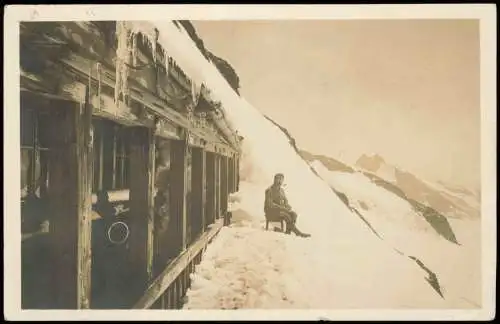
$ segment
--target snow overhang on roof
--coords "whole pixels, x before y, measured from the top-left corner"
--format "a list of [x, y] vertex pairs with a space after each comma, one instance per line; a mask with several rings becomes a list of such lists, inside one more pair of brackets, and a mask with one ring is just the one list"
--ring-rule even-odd
[[[126, 65], [121, 63], [126, 62], [135, 52], [133, 41], [131, 41], [130, 35], [141, 34], [151, 49], [155, 57], [158, 43], [161, 47], [165, 58], [171, 58], [190, 79], [192, 86], [192, 94], [195, 99], [199, 94], [217, 110], [209, 112], [214, 122], [228, 140], [235, 146], [239, 146], [240, 138], [231, 126], [230, 121], [225, 118], [224, 110], [232, 106], [231, 101], [225, 98], [232, 97], [228, 90], [237, 95], [213, 64], [204, 56], [181, 24], [177, 24], [172, 21], [118, 21], [116, 30], [118, 39], [117, 58], [117, 80], [119, 79], [118, 74], [122, 73], [122, 81], [127, 78]], [[126, 84], [122, 82], [117, 82], [117, 97], [120, 91], [125, 91]]]

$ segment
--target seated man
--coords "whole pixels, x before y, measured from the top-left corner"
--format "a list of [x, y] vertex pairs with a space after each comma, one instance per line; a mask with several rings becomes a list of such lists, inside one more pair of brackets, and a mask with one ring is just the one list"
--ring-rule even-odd
[[286, 223], [286, 234], [288, 234], [292, 231], [298, 236], [304, 237], [308, 237], [311, 235], [303, 233], [297, 228], [295, 224], [297, 219], [297, 215], [292, 209], [288, 202], [286, 197], [284, 191], [281, 186], [282, 186], [284, 179], [284, 174], [276, 174], [274, 178], [274, 183], [266, 191], [265, 203], [264, 210], [266, 215], [273, 214], [277, 215], [279, 219], [280, 218], [284, 219]]

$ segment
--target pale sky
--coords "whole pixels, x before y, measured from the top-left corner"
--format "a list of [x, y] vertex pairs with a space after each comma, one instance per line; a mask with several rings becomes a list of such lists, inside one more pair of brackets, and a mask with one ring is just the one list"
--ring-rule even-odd
[[194, 25], [207, 48], [230, 62], [240, 77], [242, 95], [258, 109], [288, 129], [295, 138], [299, 147], [312, 153], [328, 155], [353, 164], [362, 153], [378, 153], [388, 161], [431, 180], [439, 179], [461, 185], [479, 187], [480, 175], [479, 41], [479, 23], [472, 20], [325, 20], [321, 21], [193, 21]]

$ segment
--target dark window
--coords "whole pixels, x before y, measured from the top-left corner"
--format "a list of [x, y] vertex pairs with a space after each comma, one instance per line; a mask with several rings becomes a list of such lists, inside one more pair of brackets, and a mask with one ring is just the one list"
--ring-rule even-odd
[[116, 136], [117, 149], [116, 156], [117, 161], [116, 164], [116, 189], [123, 189], [129, 187], [129, 174], [128, 176], [130, 166], [129, 151], [129, 147], [128, 142], [126, 136], [126, 130], [122, 128], [123, 129], [118, 129]]
[[21, 146], [21, 198], [25, 198], [29, 194], [34, 194], [40, 198], [45, 197], [48, 189], [48, 174], [49, 170], [48, 165], [49, 154], [48, 147], [48, 128], [49, 116], [40, 113], [33, 110], [21, 109], [21, 132], [20, 136]]
[[35, 129], [34, 112], [31, 110], [21, 109], [20, 115], [21, 127], [21, 146], [34, 147], [34, 133]]
[[37, 232], [41, 227], [42, 222], [47, 221], [47, 212], [43, 210], [47, 207], [49, 163], [48, 136], [47, 132], [48, 124], [48, 116], [43, 114], [36, 110], [21, 109], [21, 131], [20, 135], [21, 149], [20, 155], [21, 161], [21, 230], [23, 234]]
[[21, 198], [25, 198], [27, 196], [31, 179], [30, 180], [32, 165], [32, 156], [33, 151], [29, 149], [22, 148], [21, 151]]
[[129, 142], [127, 138], [127, 128], [112, 122], [104, 120], [95, 119], [93, 123], [94, 129], [94, 169], [93, 192], [100, 190], [111, 190], [128, 189], [130, 185], [129, 176], [130, 169], [129, 146]]

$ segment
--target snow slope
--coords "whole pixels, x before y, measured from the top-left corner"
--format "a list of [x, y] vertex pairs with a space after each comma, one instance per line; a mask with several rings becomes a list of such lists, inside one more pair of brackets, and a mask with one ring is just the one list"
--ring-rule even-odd
[[235, 211], [232, 225], [223, 229], [213, 244], [208, 247], [201, 263], [192, 277], [193, 283], [187, 294], [186, 309], [238, 309], [245, 308], [278, 309], [297, 308], [306, 309], [377, 308], [407, 307], [430, 308], [445, 307], [446, 303], [424, 280], [425, 273], [411, 261], [397, 253], [371, 233], [358, 219], [341, 209], [337, 210], [337, 216], [321, 214], [303, 214], [299, 224], [309, 223], [305, 217], [322, 221], [308, 228], [313, 235], [309, 240], [263, 230], [264, 223], [262, 215], [262, 186], [244, 181], [238, 194], [240, 201]]
[[449, 299], [456, 299], [457, 304], [462, 300], [472, 305], [481, 304], [481, 270], [480, 221], [476, 219], [448, 219], [461, 245], [454, 244], [440, 236], [425, 219], [413, 209], [411, 204], [397, 195], [376, 185], [361, 173], [332, 172], [328, 170], [318, 161], [314, 161], [312, 165], [329, 183], [348, 197], [351, 205], [355, 207], [367, 220], [381, 236], [385, 240], [391, 243], [395, 247], [411, 255], [418, 256], [422, 262], [436, 273], [443, 291]]
[[[183, 29], [176, 26], [171, 22], [154, 22], [160, 33], [159, 41], [166, 50], [197, 84], [205, 83], [211, 90], [213, 98], [220, 101], [226, 118], [232, 127], [244, 137], [241, 176], [243, 182], [238, 196], [241, 202], [235, 208], [235, 223], [222, 229], [219, 235], [209, 247], [194, 275], [185, 308], [378, 308], [410, 307], [418, 308], [470, 307], [453, 299], [441, 298], [425, 279], [428, 274], [412, 260], [396, 251], [387, 241], [379, 239], [333, 192], [329, 184], [314, 174], [309, 166], [291, 146], [285, 134], [245, 100], [237, 95], [213, 65], [205, 59]], [[304, 239], [263, 230], [263, 193], [277, 171], [285, 174], [286, 190], [289, 200], [299, 215], [298, 225], [304, 231], [312, 234], [312, 238]], [[151, 34], [151, 28], [146, 25], [133, 22], [131, 29]]]

